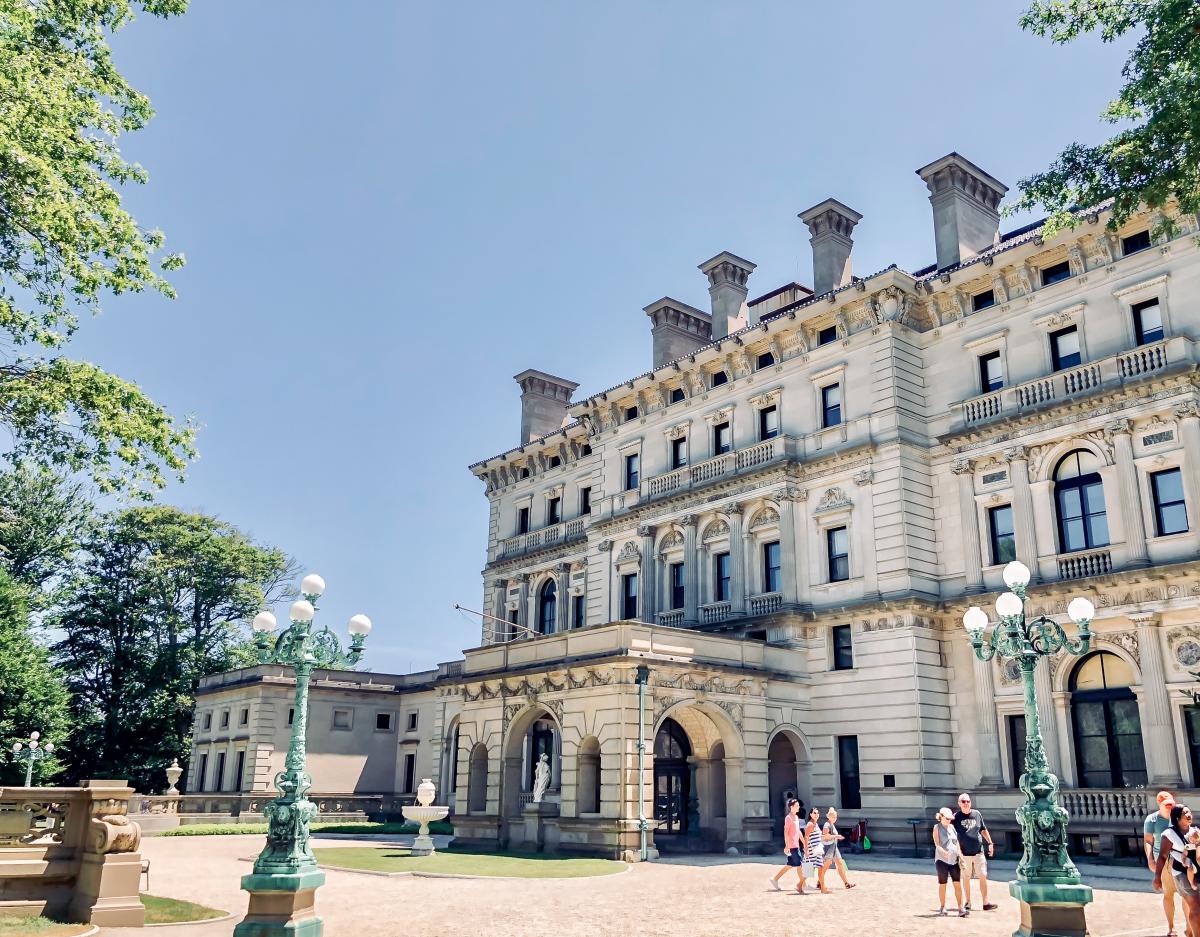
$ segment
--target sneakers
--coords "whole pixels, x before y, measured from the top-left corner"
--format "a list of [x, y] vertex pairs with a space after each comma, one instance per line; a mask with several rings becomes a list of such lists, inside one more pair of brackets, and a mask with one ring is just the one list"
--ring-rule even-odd
[[774, 890], [778, 892], [782, 890], [776, 878], [769, 879], [770, 884]]
[[937, 915], [941, 917], [947, 916], [947, 912], [944, 907], [943, 907], [938, 910]]
[[964, 906], [965, 910], [969, 912], [971, 909], [971, 902], [967, 901]]
[[969, 906], [964, 908], [960, 908], [958, 912], [958, 917], [963, 918], [969, 916], [970, 912]]

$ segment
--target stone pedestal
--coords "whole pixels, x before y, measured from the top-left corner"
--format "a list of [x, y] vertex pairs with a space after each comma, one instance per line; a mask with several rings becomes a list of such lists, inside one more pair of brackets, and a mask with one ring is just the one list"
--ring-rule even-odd
[[[557, 819], [559, 812], [558, 804], [544, 802], [538, 803], [531, 803], [524, 806], [522, 812], [524, 828], [524, 842], [527, 848], [533, 847], [539, 852], [544, 851], [547, 845], [547, 832], [548, 820]], [[553, 830], [551, 839], [557, 840], [557, 830]], [[552, 848], [557, 843], [551, 843]]]
[[141, 872], [141, 855], [135, 851], [126, 853], [85, 854], [81, 862], [70, 912], [72, 920], [85, 921], [105, 927], [144, 927], [145, 909], [140, 901], [139, 892]]
[[233, 930], [234, 937], [323, 937], [323, 922], [315, 914], [315, 890], [325, 883], [325, 874], [318, 870], [294, 874], [250, 874], [242, 877], [241, 887], [250, 894], [247, 916]]
[[1021, 902], [1021, 924], [1013, 933], [1013, 937], [1089, 937], [1085, 915], [1085, 906], [1093, 900], [1092, 888], [1081, 884], [1039, 884], [1016, 881], [1010, 881], [1009, 892]]

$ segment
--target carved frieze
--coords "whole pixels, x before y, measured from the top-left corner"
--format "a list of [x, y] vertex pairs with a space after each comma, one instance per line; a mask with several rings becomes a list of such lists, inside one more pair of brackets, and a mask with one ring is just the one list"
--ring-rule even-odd
[[825, 491], [814, 510], [815, 514], [852, 507], [853, 503], [841, 487], [831, 487]]

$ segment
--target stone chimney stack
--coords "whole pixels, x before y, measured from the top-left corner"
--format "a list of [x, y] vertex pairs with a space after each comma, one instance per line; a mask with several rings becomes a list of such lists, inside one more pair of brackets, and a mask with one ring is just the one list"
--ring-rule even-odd
[[798, 217], [809, 229], [813, 255], [814, 294], [818, 295], [849, 284], [852, 277], [852, 231], [863, 216], [836, 200], [830, 198], [800, 213]]
[[531, 440], [550, 434], [561, 428], [566, 418], [572, 395], [579, 384], [536, 370], [528, 369], [513, 377], [521, 388], [521, 415], [520, 444], [523, 445]]
[[1006, 186], [957, 153], [953, 152], [916, 171], [928, 187], [933, 211], [937, 267], [943, 269], [954, 266], [993, 246], [997, 239], [999, 230], [999, 204], [1007, 190]]
[[656, 369], [710, 343], [712, 336], [712, 318], [708, 313], [669, 297], [665, 297], [643, 309], [652, 322], [653, 368]]
[[711, 337], [715, 340], [720, 339], [748, 323], [742, 313], [748, 293], [747, 282], [756, 265], [729, 252], [723, 252], [698, 266], [700, 271], [706, 275], [710, 283], [709, 291], [711, 299]]

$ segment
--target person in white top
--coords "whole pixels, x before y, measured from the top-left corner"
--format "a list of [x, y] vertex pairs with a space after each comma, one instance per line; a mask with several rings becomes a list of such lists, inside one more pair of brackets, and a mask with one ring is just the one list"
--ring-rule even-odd
[[1192, 826], [1192, 812], [1183, 804], [1176, 804], [1170, 811], [1171, 826], [1162, 833], [1161, 847], [1155, 867], [1154, 890], [1160, 894], [1163, 890], [1163, 873], [1169, 863], [1176, 890], [1182, 898], [1188, 937], [1200, 937], [1200, 894], [1187, 873], [1190, 865], [1196, 862], [1196, 847], [1189, 842], [1189, 832]]

